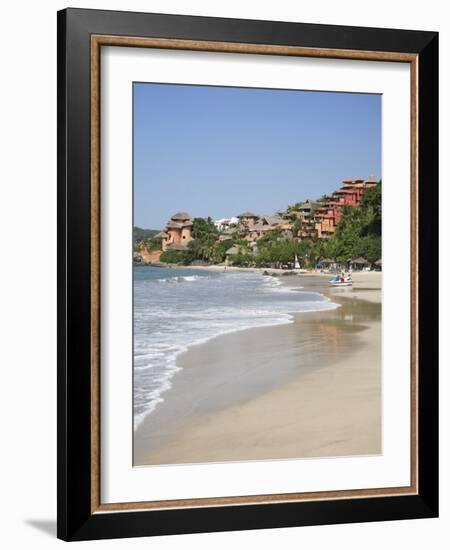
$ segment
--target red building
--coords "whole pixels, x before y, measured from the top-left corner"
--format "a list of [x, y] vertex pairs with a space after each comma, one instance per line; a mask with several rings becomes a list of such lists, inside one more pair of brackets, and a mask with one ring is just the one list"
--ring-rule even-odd
[[362, 179], [346, 180], [343, 181], [343, 187], [333, 193], [332, 200], [323, 203], [318, 207], [314, 213], [314, 218], [315, 228], [319, 238], [326, 238], [332, 236], [342, 216], [342, 208], [346, 205], [354, 208], [360, 204], [365, 192], [369, 189], [374, 187], [378, 184], [375, 178], [372, 174], [366, 181]]
[[369, 189], [377, 185], [377, 181], [372, 174], [365, 182], [363, 179], [345, 180], [343, 182], [343, 187], [337, 191], [336, 190], [333, 194], [337, 202], [342, 205], [357, 206], [359, 205], [365, 192]]

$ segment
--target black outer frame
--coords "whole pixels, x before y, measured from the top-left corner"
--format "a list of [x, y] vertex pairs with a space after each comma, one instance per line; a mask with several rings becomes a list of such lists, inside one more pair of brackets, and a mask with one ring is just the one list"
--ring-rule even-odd
[[[79, 540], [236, 530], [437, 517], [438, 513], [438, 83], [438, 33], [430, 32], [246, 20], [77, 9], [71, 8], [58, 12], [58, 387], [58, 511], [57, 536], [64, 540]], [[90, 312], [90, 34], [100, 34], [343, 49], [411, 53], [419, 55], [418, 149], [419, 324], [419, 415], [418, 419], [419, 441], [419, 495], [265, 504], [260, 504], [91, 514], [91, 431]]]

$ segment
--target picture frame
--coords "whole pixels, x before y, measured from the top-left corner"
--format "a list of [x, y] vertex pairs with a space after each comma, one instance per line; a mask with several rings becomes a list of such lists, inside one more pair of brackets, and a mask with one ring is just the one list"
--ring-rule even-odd
[[[64, 540], [83, 540], [359, 522], [438, 517], [438, 307], [438, 33], [432, 32], [245, 20], [77, 9], [58, 11], [58, 537]], [[100, 333], [101, 283], [100, 218], [102, 214], [100, 187], [101, 152], [100, 147], [100, 51], [106, 46], [228, 53], [235, 55], [269, 55], [276, 59], [291, 57], [362, 60], [408, 64], [411, 72], [411, 197], [411, 482], [409, 487], [371, 488], [333, 491], [234, 496], [200, 499], [124, 502], [113, 505], [101, 503]]]

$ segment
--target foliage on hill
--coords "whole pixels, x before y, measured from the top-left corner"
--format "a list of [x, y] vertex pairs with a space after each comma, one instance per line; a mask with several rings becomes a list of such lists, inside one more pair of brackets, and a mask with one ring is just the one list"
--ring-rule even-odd
[[365, 258], [370, 262], [374, 262], [381, 257], [381, 235], [382, 227], [381, 223], [382, 195], [382, 187], [381, 182], [376, 186], [365, 193], [360, 206], [356, 208], [345, 207], [343, 211], [343, 215], [341, 220], [337, 227], [334, 238], [330, 240], [329, 246], [331, 247], [329, 257], [333, 258], [340, 262], [346, 261], [350, 258], [361, 256]]
[[265, 266], [283, 264], [293, 261], [296, 254], [298, 255], [300, 248], [300, 243], [287, 238], [278, 230], [274, 230], [257, 241], [257, 253], [254, 259], [255, 265]]
[[[292, 263], [296, 254], [302, 264], [309, 267], [313, 267], [321, 260], [327, 258], [334, 260], [338, 263], [346, 263], [350, 258], [363, 257], [372, 263], [381, 258], [381, 182], [375, 187], [366, 192], [359, 207], [353, 208], [348, 206], [344, 207], [342, 218], [333, 237], [328, 239], [321, 239], [315, 242], [307, 240], [295, 242], [283, 236], [281, 231], [274, 230], [257, 241], [257, 252], [256, 256], [241, 253], [230, 258], [235, 265], [254, 265], [263, 267], [276, 266]], [[299, 220], [294, 223], [296, 232], [299, 228]], [[294, 210], [296, 205], [290, 207]]]
[[161, 254], [160, 261], [169, 264], [175, 264], [188, 265], [192, 261], [186, 251], [182, 251], [172, 250], [169, 249]]
[[133, 248], [135, 252], [141, 252], [145, 248], [149, 252], [161, 249], [161, 240], [152, 238], [160, 232], [157, 230], [148, 229], [144, 229], [135, 226], [133, 229]]
[[214, 261], [216, 248], [216, 242], [218, 235], [218, 231], [210, 217], [206, 218], [193, 218], [192, 235], [192, 240], [188, 243], [188, 248], [193, 260], [198, 259], [204, 261]]
[[133, 242], [135, 243], [138, 241], [146, 240], [151, 239], [157, 234], [159, 233], [159, 230], [147, 229], [145, 229], [135, 226], [133, 228]]

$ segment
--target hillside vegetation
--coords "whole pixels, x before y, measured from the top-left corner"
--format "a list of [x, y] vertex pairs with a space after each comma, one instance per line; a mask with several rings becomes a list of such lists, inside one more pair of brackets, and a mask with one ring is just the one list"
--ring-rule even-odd
[[135, 243], [138, 241], [142, 241], [151, 239], [160, 232], [158, 231], [160, 230], [148, 229], [144, 229], [137, 226], [133, 227], [133, 242]]
[[[331, 259], [339, 263], [346, 263], [350, 258], [362, 257], [373, 263], [381, 258], [381, 234], [382, 186], [380, 181], [375, 187], [366, 191], [360, 205], [355, 207], [345, 206], [342, 212], [342, 217], [332, 237], [315, 240], [295, 240], [284, 235], [279, 230], [275, 229], [257, 241], [256, 251], [252, 250], [248, 242], [235, 235], [224, 241], [218, 241], [219, 234], [211, 218], [194, 218], [192, 232], [193, 240], [189, 242], [187, 251], [168, 250], [161, 255], [161, 261], [186, 265], [196, 260], [212, 263], [220, 263], [226, 260], [226, 253], [232, 246], [236, 246], [239, 252], [227, 258], [234, 265], [243, 266], [273, 267], [292, 262], [296, 254], [304, 267], [313, 267], [324, 258]], [[295, 213], [296, 204], [289, 208]]]

